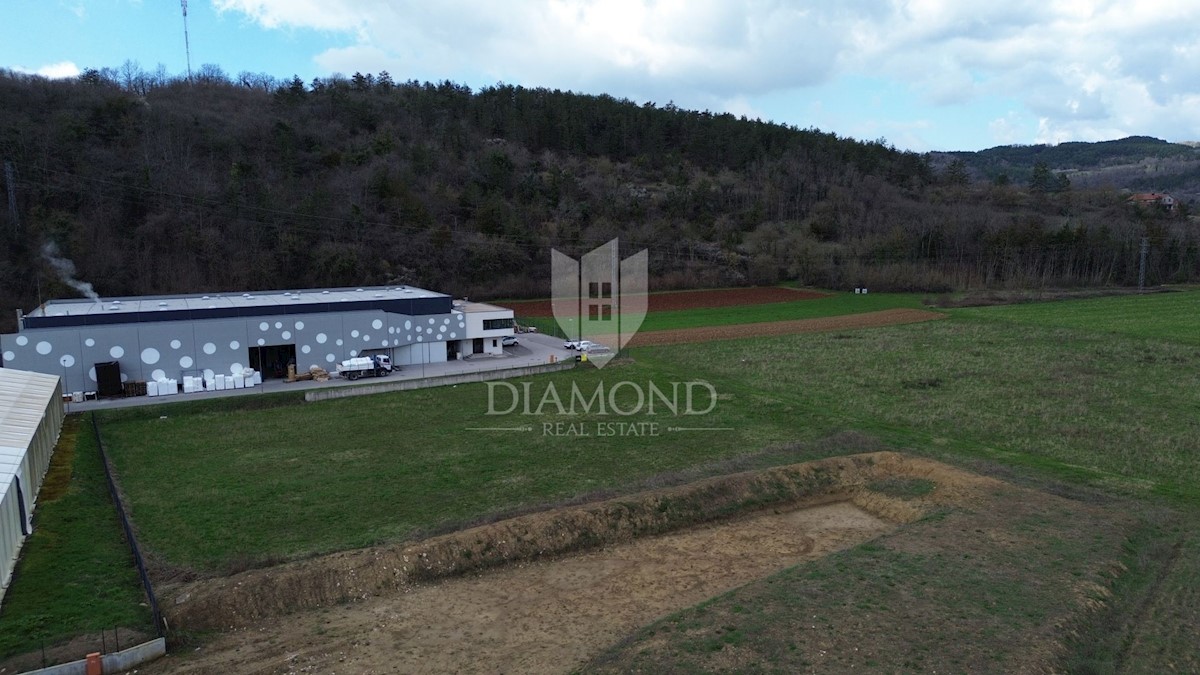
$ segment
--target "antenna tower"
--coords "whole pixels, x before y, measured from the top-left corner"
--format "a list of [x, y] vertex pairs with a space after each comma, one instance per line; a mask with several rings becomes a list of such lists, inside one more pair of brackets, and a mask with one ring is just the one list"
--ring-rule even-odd
[[188, 82], [192, 82], [192, 71], [190, 61], [190, 47], [187, 22], [187, 0], [181, 0], [181, 4], [183, 19], [185, 42], [185, 50], [187, 61]]

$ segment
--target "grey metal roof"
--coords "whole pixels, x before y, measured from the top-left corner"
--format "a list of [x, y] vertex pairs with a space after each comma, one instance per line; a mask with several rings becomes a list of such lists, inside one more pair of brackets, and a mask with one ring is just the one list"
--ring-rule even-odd
[[489, 312], [503, 311], [512, 312], [511, 309], [480, 302], [465, 302], [457, 304], [456, 309], [464, 313]]
[[378, 286], [354, 288], [328, 288], [224, 293], [103, 298], [98, 302], [85, 298], [51, 300], [29, 313], [28, 317], [83, 316], [98, 314], [122, 315], [144, 312], [238, 308], [276, 308], [283, 305], [296, 306], [349, 302], [427, 298], [444, 298], [449, 296], [413, 286]]
[[[59, 378], [54, 375], [16, 370], [9, 368], [0, 368], [0, 453], [18, 453], [23, 456], [37, 431], [48, 401], [54, 397]], [[4, 468], [0, 466], [0, 484], [8, 485], [10, 477]]]

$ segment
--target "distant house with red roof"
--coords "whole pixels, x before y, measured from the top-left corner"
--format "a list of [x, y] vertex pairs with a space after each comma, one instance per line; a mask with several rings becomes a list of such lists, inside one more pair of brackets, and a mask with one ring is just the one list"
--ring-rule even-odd
[[1169, 212], [1174, 212], [1176, 205], [1176, 200], [1170, 195], [1166, 193], [1148, 192], [1150, 193], [1136, 193], [1131, 195], [1127, 198], [1127, 202], [1138, 206], [1147, 207], [1160, 207]]

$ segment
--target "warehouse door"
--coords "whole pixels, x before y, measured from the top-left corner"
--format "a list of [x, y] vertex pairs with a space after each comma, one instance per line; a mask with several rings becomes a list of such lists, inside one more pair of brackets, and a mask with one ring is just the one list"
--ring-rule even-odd
[[262, 373], [263, 379], [282, 379], [286, 377], [288, 364], [296, 364], [296, 349], [295, 344], [274, 345], [257, 346], [249, 348], [249, 366]]
[[472, 354], [480, 354], [484, 352], [484, 342], [483, 338], [474, 338], [472, 347], [473, 347]]

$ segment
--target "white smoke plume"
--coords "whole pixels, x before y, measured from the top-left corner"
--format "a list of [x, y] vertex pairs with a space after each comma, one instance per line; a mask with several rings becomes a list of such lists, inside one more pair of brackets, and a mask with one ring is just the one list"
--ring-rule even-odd
[[55, 242], [49, 240], [42, 248], [43, 256], [55, 270], [62, 281], [87, 297], [98, 303], [101, 301], [100, 297], [95, 291], [92, 284], [74, 278], [77, 272], [74, 262], [62, 256]]

